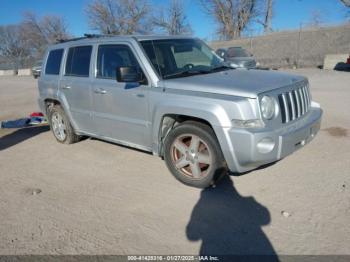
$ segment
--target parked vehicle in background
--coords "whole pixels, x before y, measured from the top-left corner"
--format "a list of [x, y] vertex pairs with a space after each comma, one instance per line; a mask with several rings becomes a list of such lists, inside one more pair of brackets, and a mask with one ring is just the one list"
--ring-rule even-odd
[[41, 73], [42, 61], [37, 61], [39, 62], [36, 62], [34, 66], [32, 68], [32, 74], [35, 79], [37, 79], [40, 75]]
[[242, 68], [251, 69], [255, 68], [259, 65], [258, 64], [252, 54], [251, 54], [246, 50], [241, 47], [231, 47], [227, 48], [221, 48], [216, 50], [216, 54], [222, 58], [224, 59], [224, 61], [228, 63], [231, 67], [236, 68]]
[[320, 129], [322, 111], [317, 103], [312, 101], [308, 81], [305, 77], [285, 73], [257, 70], [236, 70], [228, 66], [205, 43], [198, 39], [186, 37], [134, 36], [91, 36], [86, 38], [72, 40], [50, 46], [45, 56], [42, 74], [38, 82], [40, 107], [47, 116], [53, 133], [57, 141], [64, 144], [69, 144], [79, 141], [81, 135], [90, 136], [150, 152], [163, 158], [174, 177], [185, 184], [201, 188], [210, 186], [229, 170], [234, 173], [242, 173], [281, 159], [289, 155], [311, 141]]

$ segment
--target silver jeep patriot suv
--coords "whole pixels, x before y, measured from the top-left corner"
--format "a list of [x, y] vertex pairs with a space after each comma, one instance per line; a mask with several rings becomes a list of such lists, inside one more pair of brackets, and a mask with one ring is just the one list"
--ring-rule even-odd
[[242, 173], [281, 159], [292, 153], [312, 140], [320, 128], [322, 112], [318, 103], [312, 101], [308, 81], [305, 77], [268, 71], [232, 69], [203, 42], [198, 39], [186, 37], [134, 36], [101, 36], [91, 35], [81, 38], [73, 39], [50, 46], [45, 55], [41, 77], [39, 81], [39, 105], [48, 118], [53, 133], [58, 142], [66, 144], [77, 142], [81, 136], [90, 136], [150, 152], [163, 158], [174, 177], [185, 184], [201, 188], [209, 186], [228, 171], [235, 173]]

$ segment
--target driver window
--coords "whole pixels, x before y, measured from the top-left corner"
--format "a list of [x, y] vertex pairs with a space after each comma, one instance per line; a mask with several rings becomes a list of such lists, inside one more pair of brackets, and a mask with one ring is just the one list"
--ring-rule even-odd
[[100, 45], [98, 49], [97, 62], [97, 73], [96, 77], [106, 79], [116, 79], [116, 67], [128, 67], [133, 66], [137, 68], [137, 70], [141, 70], [139, 65], [133, 53], [129, 47], [125, 45]]

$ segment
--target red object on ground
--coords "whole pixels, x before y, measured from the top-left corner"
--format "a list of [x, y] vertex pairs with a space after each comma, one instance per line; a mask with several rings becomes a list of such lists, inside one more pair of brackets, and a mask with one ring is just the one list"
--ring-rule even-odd
[[43, 113], [39, 112], [34, 112], [30, 114], [30, 117], [43, 117], [44, 116]]
[[349, 57], [347, 60], [347, 64], [350, 64], [350, 54]]

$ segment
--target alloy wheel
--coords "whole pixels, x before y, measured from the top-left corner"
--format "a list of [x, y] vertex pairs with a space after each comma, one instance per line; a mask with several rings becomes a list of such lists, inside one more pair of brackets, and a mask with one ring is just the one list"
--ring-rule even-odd
[[189, 177], [193, 179], [201, 179], [209, 173], [212, 166], [212, 153], [209, 147], [205, 141], [198, 136], [193, 134], [185, 134], [178, 137], [174, 141], [171, 146], [171, 157], [174, 167], [178, 170], [184, 175]]
[[55, 136], [58, 140], [63, 141], [64, 141], [67, 135], [66, 132], [66, 124], [63, 118], [58, 112], [54, 112], [52, 115], [51, 121], [52, 123], [52, 128]]

